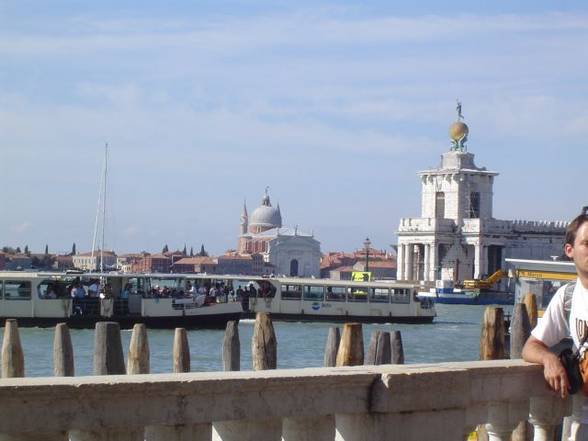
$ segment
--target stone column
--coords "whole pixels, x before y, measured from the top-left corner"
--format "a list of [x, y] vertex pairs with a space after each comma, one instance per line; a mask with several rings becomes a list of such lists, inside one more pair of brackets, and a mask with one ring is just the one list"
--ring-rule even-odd
[[430, 249], [431, 245], [429, 244], [424, 244], [424, 278], [423, 276], [424, 281], [428, 281], [433, 279], [431, 277], [430, 264]]
[[397, 256], [397, 274], [396, 279], [399, 280], [403, 280], [404, 278], [404, 262], [405, 260], [404, 245], [399, 243], [398, 247]]
[[474, 262], [474, 278], [477, 279], [481, 278], [481, 272], [482, 268], [481, 266], [482, 252], [482, 248], [479, 243], [475, 243]]
[[335, 436], [335, 416], [318, 416], [320, 417], [296, 418], [284, 418], [282, 430], [282, 441], [332, 441]]
[[441, 279], [440, 274], [437, 274], [438, 258], [437, 253], [437, 249], [438, 249], [437, 245], [434, 241], [430, 246], [430, 265], [432, 274], [431, 275], [431, 280], [434, 281], [438, 278]]
[[413, 280], [413, 263], [414, 245], [410, 243], [405, 245], [406, 247], [405, 262], [406, 260], [404, 279], [407, 280]]

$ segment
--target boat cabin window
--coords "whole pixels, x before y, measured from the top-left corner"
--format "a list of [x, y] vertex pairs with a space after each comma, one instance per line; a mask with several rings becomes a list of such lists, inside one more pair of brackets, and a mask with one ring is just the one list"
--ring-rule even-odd
[[281, 285], [281, 295], [282, 299], [287, 300], [297, 300], [301, 299], [302, 295], [302, 286], [300, 285]]
[[345, 302], [346, 298], [346, 293], [347, 289], [346, 287], [338, 286], [329, 286], [327, 287], [326, 288], [326, 300], [329, 301], [336, 301]]
[[68, 298], [69, 294], [67, 288], [67, 282], [60, 280], [51, 280], [47, 279], [42, 281], [37, 287], [37, 294], [40, 299], [49, 299]]
[[392, 297], [391, 295], [391, 302], [394, 303], [410, 303], [410, 294], [411, 290], [406, 288], [395, 288], [391, 290]]
[[4, 300], [31, 300], [31, 281], [9, 280], [4, 280]]
[[184, 289], [182, 279], [170, 278], [162, 278], [152, 277], [150, 280], [150, 288], [147, 294], [147, 297], [160, 298], [169, 298], [184, 297]]
[[258, 282], [259, 287], [258, 291], [258, 295], [263, 298], [271, 298], [275, 297], [276, 289], [276, 288], [273, 284], [268, 281], [263, 280]]
[[374, 289], [370, 289], [370, 294], [369, 299], [370, 303], [388, 303], [389, 301], [389, 290], [386, 288], [372, 288]]
[[324, 297], [324, 287], [322, 286], [305, 286], [304, 289], [304, 300], [313, 301], [323, 301]]
[[348, 296], [348, 302], [367, 302], [369, 288], [365, 287], [357, 287], [353, 286], [355, 287], [349, 287]]

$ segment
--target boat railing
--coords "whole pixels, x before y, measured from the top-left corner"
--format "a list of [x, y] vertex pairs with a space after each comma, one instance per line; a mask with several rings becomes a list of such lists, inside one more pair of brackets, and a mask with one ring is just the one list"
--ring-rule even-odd
[[[522, 421], [528, 421], [534, 426], [534, 440], [549, 440], [564, 416], [581, 412], [581, 400], [561, 399], [546, 388], [541, 367], [518, 360], [408, 365], [392, 365], [282, 370], [200, 373], [36, 378], [7, 378], [0, 380], [0, 435], [2, 439], [87, 440], [177, 440], [181, 439], [204, 440], [341, 440], [346, 441], [400, 439], [407, 441], [429, 439], [444, 441], [464, 439], [480, 424], [493, 441], [509, 440], [512, 432]], [[565, 423], [576, 428], [580, 417], [574, 416]]]

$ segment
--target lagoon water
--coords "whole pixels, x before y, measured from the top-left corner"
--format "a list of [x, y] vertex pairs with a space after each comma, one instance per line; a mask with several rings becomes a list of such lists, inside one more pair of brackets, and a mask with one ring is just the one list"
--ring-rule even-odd
[[[364, 325], [365, 349], [367, 347], [372, 330], [400, 330], [402, 334], [406, 363], [421, 363], [477, 360], [479, 356], [479, 342], [484, 306], [446, 305], [436, 305], [438, 316], [431, 325], [373, 324]], [[328, 328], [335, 325], [328, 323], [274, 322], [278, 343], [278, 368], [288, 368], [321, 367]], [[20, 328], [20, 334], [25, 356], [25, 376], [52, 376], [52, 349], [54, 332], [52, 328]], [[213, 371], [222, 369], [221, 351], [224, 330], [193, 330], [188, 332], [192, 371]], [[148, 330], [151, 373], [171, 372], [171, 358], [174, 330]], [[93, 330], [71, 330], [74, 351], [76, 375], [91, 375], [94, 340]], [[239, 328], [241, 344], [241, 370], [251, 369], [251, 354], [250, 345], [254, 320], [245, 320], [240, 322]], [[124, 356], [128, 349], [131, 334], [131, 330], [122, 330]], [[505, 307], [505, 313], [510, 313], [510, 307]], [[3, 327], [0, 334], [3, 338]]]

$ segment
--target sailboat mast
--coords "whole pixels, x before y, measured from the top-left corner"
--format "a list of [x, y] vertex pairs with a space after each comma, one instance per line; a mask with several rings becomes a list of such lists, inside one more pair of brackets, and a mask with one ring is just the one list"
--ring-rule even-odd
[[[95, 220], [91, 252], [91, 261], [93, 262], [94, 260], [96, 248], [100, 216], [101, 206], [103, 196], [104, 178], [105, 175], [106, 161], [103, 165], [102, 172], [100, 176], [98, 188], [99, 189]], [[94, 270], [99, 269], [96, 267], [94, 267]]]
[[102, 203], [103, 201], [102, 212], [102, 239], [100, 261], [100, 272], [102, 273], [104, 268], [103, 265], [103, 255], [105, 243], [105, 233], [106, 211], [107, 182], [108, 162], [108, 142], [105, 145], [104, 171], [103, 184], [103, 196]]

